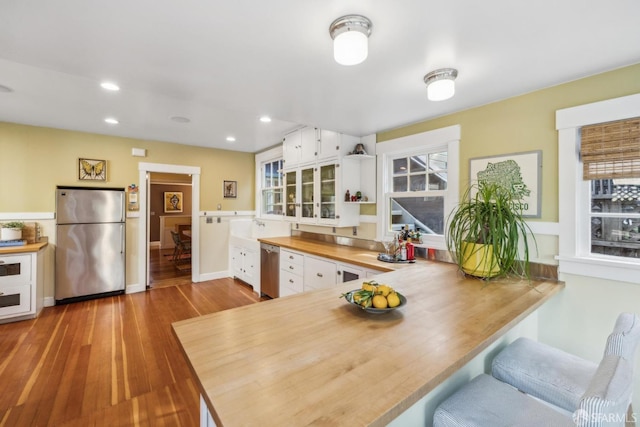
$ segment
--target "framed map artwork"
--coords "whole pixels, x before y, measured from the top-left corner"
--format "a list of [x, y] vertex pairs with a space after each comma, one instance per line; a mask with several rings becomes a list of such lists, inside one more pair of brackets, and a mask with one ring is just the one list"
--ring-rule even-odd
[[511, 188], [519, 197], [521, 205], [523, 216], [537, 218], [541, 217], [541, 185], [542, 151], [534, 151], [495, 156], [470, 159], [470, 183], [483, 182], [497, 183]]

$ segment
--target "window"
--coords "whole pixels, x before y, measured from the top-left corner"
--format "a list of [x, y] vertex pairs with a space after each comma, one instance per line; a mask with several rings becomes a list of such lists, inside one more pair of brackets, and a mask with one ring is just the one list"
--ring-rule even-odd
[[599, 254], [640, 259], [640, 118], [623, 120], [585, 126], [581, 128], [580, 154], [583, 165], [583, 179], [590, 182], [590, 204], [589, 215], [591, 227], [590, 240], [590, 250], [592, 254]]
[[[638, 253], [639, 241], [640, 207], [637, 194], [640, 177], [636, 172], [626, 175], [630, 165], [640, 166], [637, 160], [621, 158], [618, 153], [629, 150], [617, 149], [611, 152], [593, 150], [587, 134], [590, 127], [606, 127], [612, 122], [637, 117], [640, 110], [640, 95], [633, 95], [561, 110], [556, 113], [556, 127], [558, 131], [559, 155], [558, 161], [562, 167], [559, 174], [559, 272], [636, 283], [640, 283], [640, 259]], [[610, 144], [597, 143], [602, 148], [610, 148]], [[640, 152], [636, 148], [636, 157]]]
[[423, 238], [423, 243], [434, 248], [445, 249], [444, 234], [446, 218], [458, 198], [457, 168], [458, 160], [459, 125], [381, 143], [377, 146], [379, 179], [378, 212], [383, 213], [379, 225], [378, 236], [380, 240], [386, 235], [400, 231], [404, 226], [412, 230], [420, 230]]
[[283, 186], [282, 159], [266, 162], [262, 165], [262, 184], [261, 188], [262, 194], [261, 215], [282, 215], [283, 211]]
[[281, 145], [270, 150], [255, 155], [256, 175], [256, 216], [265, 217], [282, 218], [284, 206], [283, 199], [284, 176], [282, 172], [283, 159], [282, 156], [282, 147]]

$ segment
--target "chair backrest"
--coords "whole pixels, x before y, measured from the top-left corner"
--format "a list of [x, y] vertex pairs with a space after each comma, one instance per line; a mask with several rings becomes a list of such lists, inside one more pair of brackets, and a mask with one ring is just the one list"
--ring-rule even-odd
[[175, 245], [180, 246], [182, 242], [181, 241], [178, 233], [174, 231], [171, 231], [171, 235]]
[[628, 313], [623, 313], [618, 316], [613, 332], [608, 337], [604, 355], [616, 355], [624, 358], [632, 364], [634, 363], [634, 358], [636, 349], [640, 341], [640, 319], [636, 314]]
[[582, 427], [625, 426], [627, 411], [631, 402], [633, 383], [633, 364], [623, 357], [615, 355], [605, 355], [599, 365], [595, 374], [580, 401], [579, 409], [574, 412], [573, 419], [577, 426]]
[[640, 341], [640, 319], [637, 315], [630, 313], [621, 313], [618, 317], [612, 333], [608, 337], [604, 355], [586, 391], [580, 401], [579, 409], [574, 413], [574, 420], [579, 427], [624, 426], [628, 408], [631, 403], [633, 386], [633, 371], [635, 351]]

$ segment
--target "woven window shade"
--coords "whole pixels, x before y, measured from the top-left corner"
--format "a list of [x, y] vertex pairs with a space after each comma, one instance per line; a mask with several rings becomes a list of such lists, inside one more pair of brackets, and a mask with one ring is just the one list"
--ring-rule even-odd
[[580, 152], [583, 163], [583, 180], [623, 178], [640, 178], [640, 117], [613, 122], [603, 123], [595, 125], [584, 126], [581, 131], [581, 147]]

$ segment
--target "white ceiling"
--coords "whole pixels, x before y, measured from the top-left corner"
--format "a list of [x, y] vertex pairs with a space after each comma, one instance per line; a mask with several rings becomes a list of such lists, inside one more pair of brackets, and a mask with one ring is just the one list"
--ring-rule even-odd
[[[507, 0], [481, 1], [387, 0], [231, 0], [107, 0], [1, 0], [0, 5], [0, 84], [12, 88], [13, 92], [0, 92], [0, 121], [13, 122], [121, 136], [254, 152], [276, 144], [287, 130], [306, 124], [360, 136], [394, 128], [640, 62], [640, 0], [542, 0], [526, 2]], [[374, 22], [367, 61], [348, 68], [334, 63], [328, 27], [334, 19], [347, 14], [362, 14]], [[428, 102], [423, 77], [429, 71], [447, 66], [459, 69], [455, 98], [441, 102]], [[98, 86], [105, 79], [117, 82], [123, 88], [118, 93], [107, 93]], [[107, 115], [119, 118], [120, 125], [107, 125], [102, 121]], [[173, 115], [191, 118], [187, 125], [169, 120]], [[274, 119], [269, 125], [257, 121], [265, 113]], [[224, 140], [229, 134], [238, 139], [232, 145]]]

